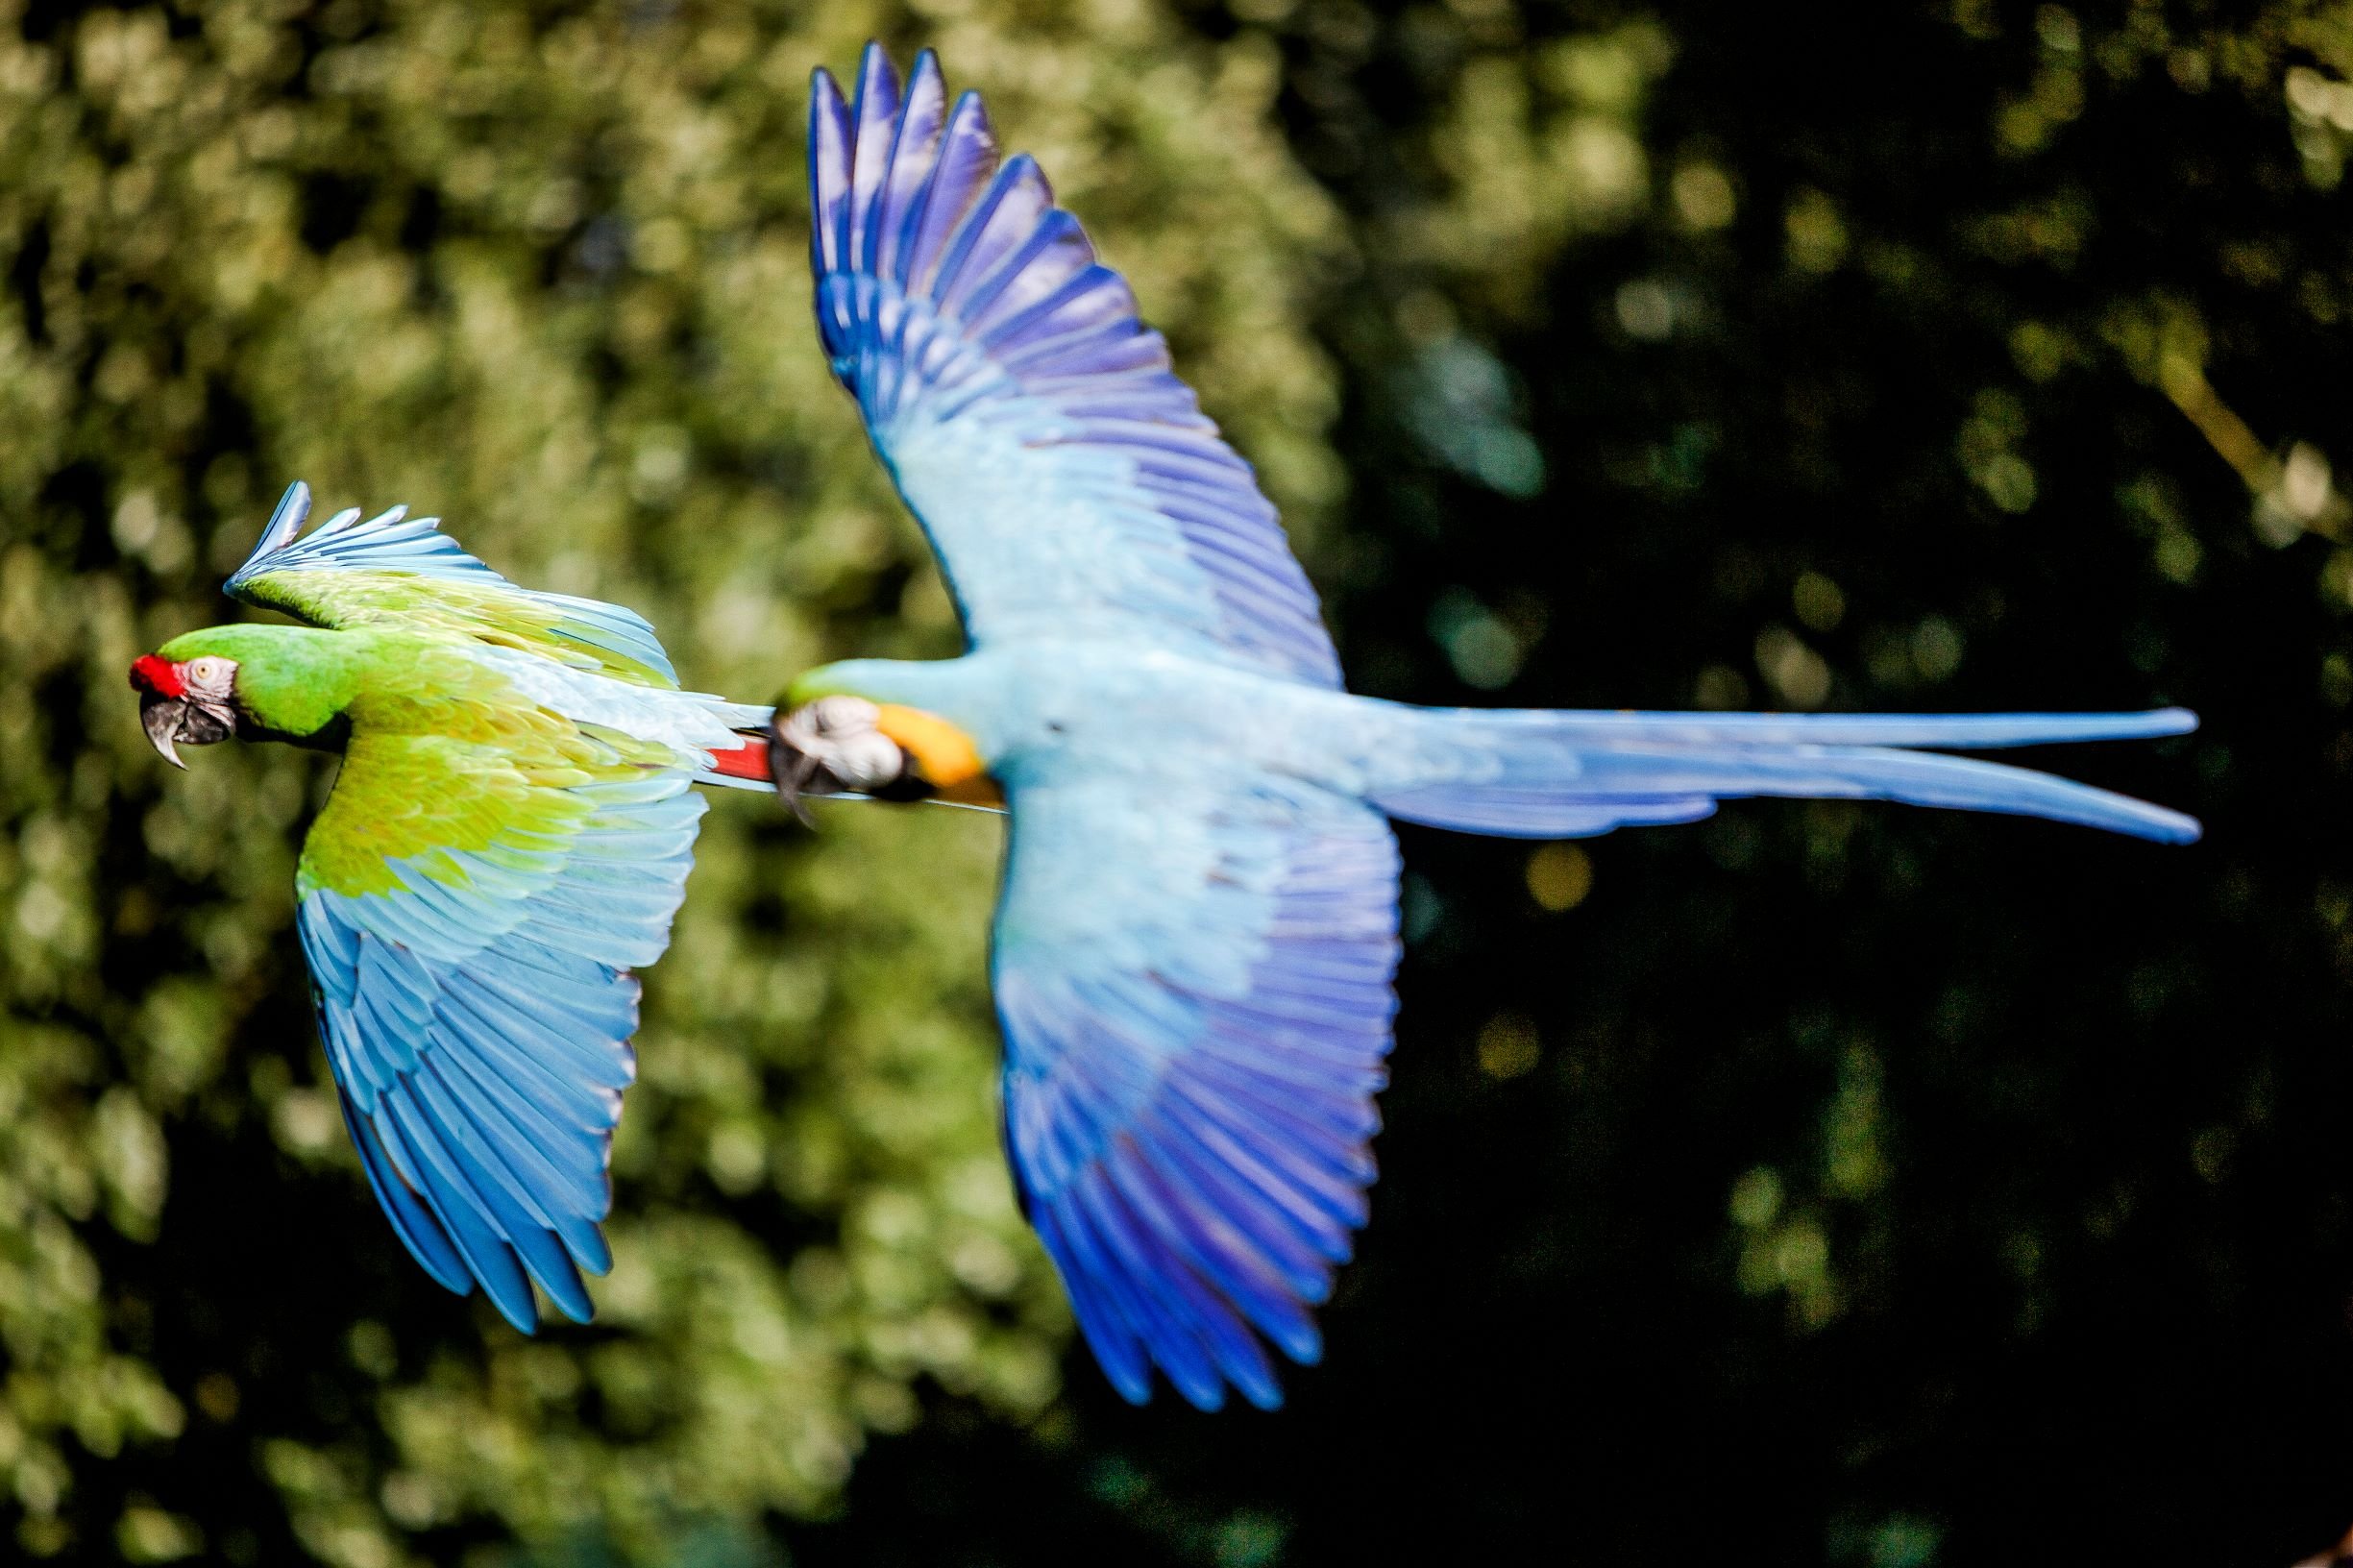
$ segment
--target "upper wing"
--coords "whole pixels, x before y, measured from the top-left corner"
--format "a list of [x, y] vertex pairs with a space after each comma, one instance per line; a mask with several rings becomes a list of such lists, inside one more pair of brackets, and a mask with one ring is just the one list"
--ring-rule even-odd
[[1078, 1321], [1114, 1384], [1133, 1402], [1146, 1399], [1155, 1363], [1196, 1407], [1216, 1408], [1229, 1383], [1261, 1408], [1281, 1402], [1273, 1371], [1253, 1328], [1301, 1363], [1316, 1360], [1322, 1346], [1307, 1308], [1322, 1301], [1362, 1221], [1394, 1004], [1399, 861], [1382, 815], [1355, 801], [1274, 776], [1140, 790], [1135, 778], [1097, 776], [1014, 786], [1011, 842], [995, 928], [993, 980], [1004, 1036], [1007, 1140], [1025, 1209], [1066, 1284]]
[[1026, 154], [1002, 164], [979, 97], [968, 91], [948, 113], [937, 61], [928, 51], [919, 58], [902, 102], [895, 73], [875, 44], [863, 59], [854, 115], [826, 71], [815, 74], [810, 152], [817, 316], [835, 375], [856, 396], [873, 443], [930, 538], [974, 644], [1011, 635], [1104, 633], [1337, 686], [1340, 674], [1316, 600], [1254, 477], [1171, 371], [1164, 339], [1141, 325], [1128, 284], [1104, 265]]
[[633, 611], [604, 602], [516, 587], [438, 530], [436, 518], [410, 518], [403, 505], [362, 522], [358, 507], [340, 512], [297, 541], [312, 503], [308, 486], [298, 480], [288, 487], [250, 558], [227, 580], [225, 591], [245, 602], [330, 628], [396, 623], [409, 629], [437, 630], [497, 646], [516, 648], [637, 684], [675, 688], [676, 676], [650, 626]]
[[515, 713], [499, 744], [439, 736], [356, 734], [331, 796], [306, 842], [299, 873], [299, 927], [326, 1046], [347, 1121], [379, 1198], [408, 1249], [440, 1283], [463, 1294], [478, 1280], [504, 1317], [527, 1333], [536, 1323], [531, 1278], [576, 1321], [592, 1311], [578, 1270], [604, 1273], [611, 1260], [598, 1226], [610, 1209], [606, 1159], [624, 1087], [631, 1082], [639, 985], [628, 969], [660, 956], [681, 896], [703, 802], [668, 755], [634, 757], [538, 708]]

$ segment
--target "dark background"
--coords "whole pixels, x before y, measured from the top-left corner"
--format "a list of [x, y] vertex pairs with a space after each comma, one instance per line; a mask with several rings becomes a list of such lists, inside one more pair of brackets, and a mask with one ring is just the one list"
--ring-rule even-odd
[[[11, 618], [6, 876], [18, 923], [0, 1153], [1, 1458], [30, 1553], [323, 1560], [1311, 1563], [1390, 1559], [1418, 1532], [1473, 1560], [1935, 1564], [2179, 1561], [2283, 1568], [2353, 1522], [2353, 1231], [2346, 1151], [2352, 558], [2327, 461], [2346, 449], [2353, 10], [2340, 5], [1314, 5], [856, 16], [705, 8], [515, 11], [335, 5], [19, 16], [0, 199], [24, 440], [0, 469]], [[2195, 738], [2045, 754], [2049, 767], [2196, 812], [2208, 837], [2183, 851], [2038, 823], [1842, 804], [1758, 803], [1561, 852], [1406, 830], [1409, 950], [1373, 1219], [1281, 1415], [1122, 1406], [1087, 1361], [989, 1166], [988, 1035], [977, 971], [990, 830], [885, 813], [810, 840], [748, 809], [717, 813], [679, 948], [652, 975], [604, 1320], [529, 1347], [409, 1267], [305, 1100], [322, 1081], [286, 931], [285, 850], [321, 781], [306, 760], [199, 761], [187, 781], [140, 762], [120, 660], [204, 617], [282, 478], [434, 507], [496, 565], [647, 607], [694, 682], [755, 698], [819, 656], [952, 648], [927, 570], [822, 383], [797, 277], [800, 71], [876, 30], [903, 58], [929, 41], [1054, 173], [1293, 518], [1357, 689], [1419, 702], [1943, 710], [2195, 707]], [[123, 211], [122, 174], [157, 149], [149, 210]]]

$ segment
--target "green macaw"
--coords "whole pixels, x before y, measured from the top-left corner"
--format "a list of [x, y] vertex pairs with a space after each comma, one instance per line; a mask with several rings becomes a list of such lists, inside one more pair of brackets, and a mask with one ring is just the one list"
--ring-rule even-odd
[[704, 803], [690, 784], [765, 787], [769, 709], [684, 692], [650, 626], [634, 613], [606, 603], [516, 588], [404, 507], [363, 522], [355, 507], [298, 539], [311, 498], [299, 481], [288, 489], [254, 554], [227, 582], [232, 596], [308, 625], [230, 625], [185, 633], [132, 666], [146, 732], [162, 756], [238, 734], [342, 752], [335, 787], [305, 841], [298, 869], [298, 931], [344, 1116], [375, 1191], [403, 1241], [436, 1281], [463, 1294], [478, 1281], [507, 1320], [528, 1332], [538, 1319], [530, 1280], [576, 1321], [592, 1313], [580, 1274], [606, 1272], [607, 1157], [624, 1088], [631, 1081], [639, 987], [631, 970], [660, 956], [680, 900]]

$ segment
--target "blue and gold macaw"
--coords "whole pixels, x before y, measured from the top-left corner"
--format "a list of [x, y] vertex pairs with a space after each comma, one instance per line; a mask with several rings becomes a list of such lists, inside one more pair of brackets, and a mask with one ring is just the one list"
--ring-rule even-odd
[[1003, 1121], [1018, 1191], [1100, 1362], [1123, 1396], [1144, 1401], [1155, 1366], [1196, 1407], [1281, 1401], [1265, 1341], [1303, 1364], [1321, 1354], [1312, 1316], [1362, 1224], [1394, 1004], [1400, 860], [1389, 819], [1485, 834], [1549, 839], [1702, 819], [1729, 796], [1864, 797], [2054, 819], [2176, 844], [2198, 836], [2189, 817], [2046, 774], [1919, 750], [2181, 735], [2196, 723], [2189, 712], [1941, 717], [1439, 710], [1350, 696], [1311, 588], [1253, 477], [1172, 372], [1164, 345], [1026, 155], [1003, 160], [978, 97], [950, 101], [929, 52], [905, 83], [870, 45], [851, 102], [817, 72], [810, 145], [817, 318], [833, 367], [939, 557], [969, 639], [966, 655], [943, 662], [852, 661], [818, 668], [792, 684], [771, 759], [787, 799], [831, 792], [1002, 805], [1012, 819], [992, 960], [1004, 1047]]

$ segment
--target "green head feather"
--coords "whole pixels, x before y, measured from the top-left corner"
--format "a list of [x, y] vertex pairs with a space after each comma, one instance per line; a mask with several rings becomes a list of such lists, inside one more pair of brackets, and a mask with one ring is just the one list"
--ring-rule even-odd
[[234, 696], [245, 716], [262, 728], [294, 737], [314, 735], [345, 711], [359, 689], [364, 650], [351, 635], [304, 627], [259, 625], [235, 625], [205, 628], [176, 637], [158, 651], [175, 664], [209, 654], [235, 662]]

